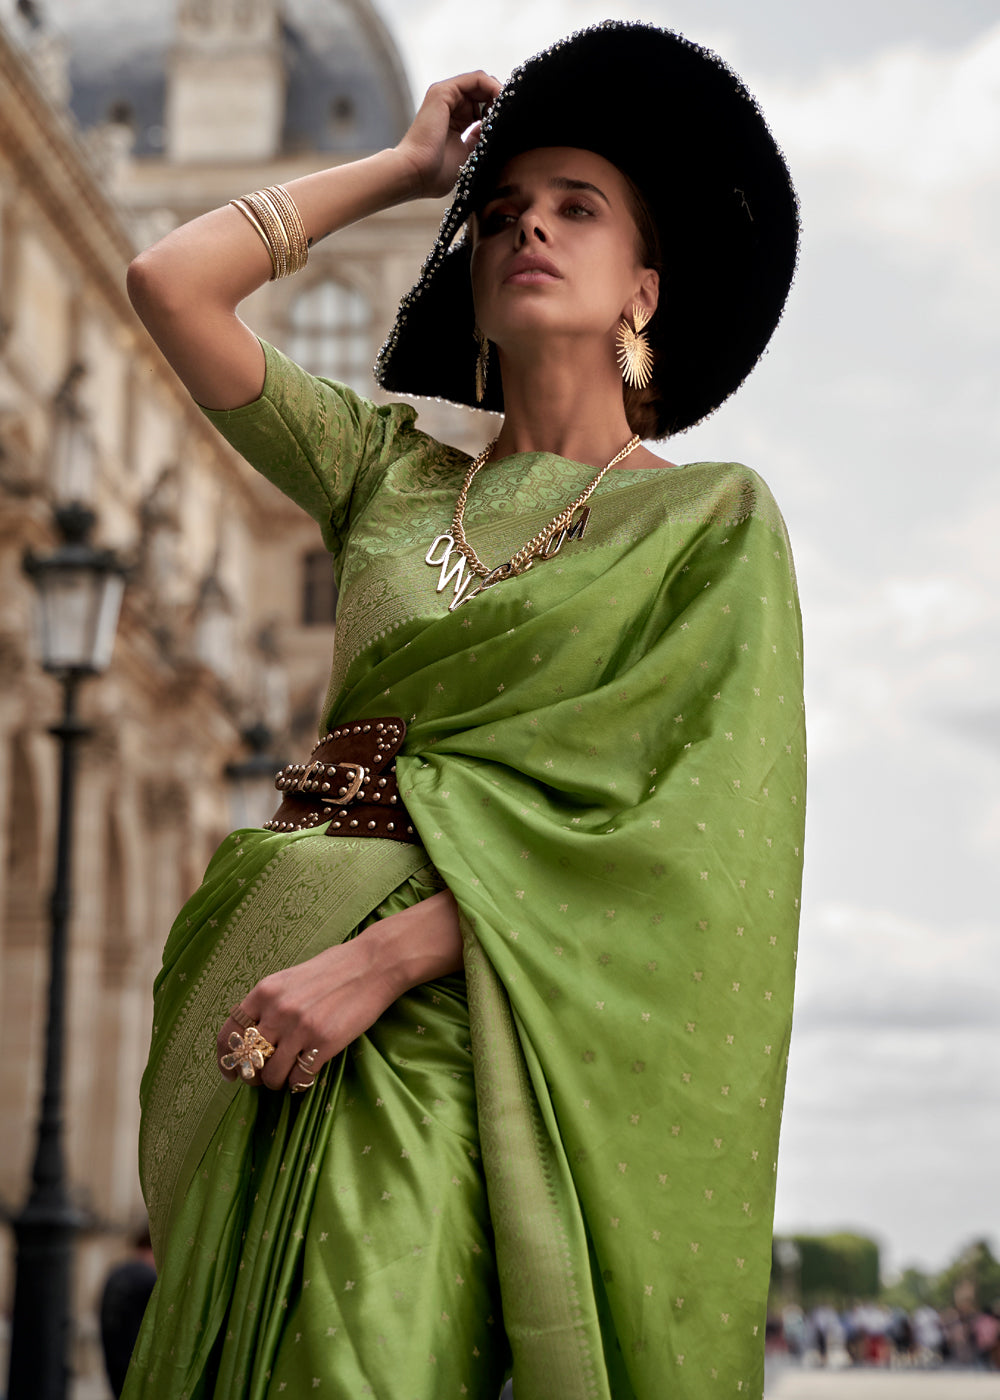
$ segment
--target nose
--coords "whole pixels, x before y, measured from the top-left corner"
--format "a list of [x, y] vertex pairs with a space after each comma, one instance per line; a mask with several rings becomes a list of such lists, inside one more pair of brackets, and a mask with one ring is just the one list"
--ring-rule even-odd
[[523, 247], [534, 238], [543, 244], [547, 242], [548, 236], [534, 213], [528, 209], [521, 216], [516, 227], [517, 237], [517, 247]]

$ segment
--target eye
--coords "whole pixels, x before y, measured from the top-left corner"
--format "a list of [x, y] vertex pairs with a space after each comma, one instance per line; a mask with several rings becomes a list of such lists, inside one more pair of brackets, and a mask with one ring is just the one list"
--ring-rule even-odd
[[593, 216], [596, 212], [593, 207], [581, 200], [574, 199], [563, 206], [562, 211], [563, 215], [575, 219]]
[[479, 229], [481, 237], [487, 237], [500, 231], [516, 221], [517, 215], [508, 209], [501, 207], [484, 211], [479, 220]]

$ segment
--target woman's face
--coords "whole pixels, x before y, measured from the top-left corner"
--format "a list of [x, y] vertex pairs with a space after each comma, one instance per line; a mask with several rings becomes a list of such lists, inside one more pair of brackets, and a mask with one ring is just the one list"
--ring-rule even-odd
[[594, 152], [568, 147], [544, 147], [525, 152], [511, 159], [501, 173], [498, 184], [474, 218], [471, 275], [478, 325], [499, 347], [514, 350], [519, 339], [542, 332], [612, 337], [621, 317], [636, 301], [650, 311], [655, 310], [658, 285], [657, 272], [642, 265], [629, 187], [617, 168]]

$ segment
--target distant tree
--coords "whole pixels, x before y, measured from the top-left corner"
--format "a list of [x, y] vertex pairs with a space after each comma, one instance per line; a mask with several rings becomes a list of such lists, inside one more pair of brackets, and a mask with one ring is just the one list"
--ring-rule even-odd
[[981, 1309], [1000, 1306], [1000, 1260], [995, 1256], [991, 1242], [982, 1238], [966, 1244], [945, 1269], [935, 1274], [910, 1266], [892, 1283], [882, 1288], [879, 1276], [879, 1249], [875, 1240], [845, 1231], [837, 1234], [776, 1236], [773, 1243], [770, 1306], [775, 1309], [794, 1301], [807, 1309], [825, 1302], [841, 1308], [855, 1301], [875, 1300], [911, 1312], [925, 1304], [940, 1309], [955, 1306], [956, 1301]]
[[988, 1307], [1000, 1298], [1000, 1263], [994, 1255], [989, 1241], [981, 1239], [969, 1243], [957, 1257], [938, 1277], [935, 1290], [937, 1307], [954, 1305], [957, 1290], [974, 1300], [974, 1305], [980, 1309]]
[[905, 1269], [898, 1280], [882, 1289], [879, 1295], [879, 1300], [889, 1307], [900, 1307], [909, 1313], [924, 1305], [938, 1306], [938, 1276], [930, 1274], [915, 1267]]
[[[879, 1294], [879, 1245], [870, 1238], [847, 1232], [825, 1235], [795, 1235], [775, 1239], [772, 1268], [772, 1290], [790, 1302], [789, 1293], [798, 1294], [794, 1299], [807, 1308], [823, 1303], [845, 1306], [858, 1299], [873, 1299]], [[799, 1254], [797, 1268], [793, 1271], [787, 1263], [791, 1253], [782, 1246], [793, 1245]]]

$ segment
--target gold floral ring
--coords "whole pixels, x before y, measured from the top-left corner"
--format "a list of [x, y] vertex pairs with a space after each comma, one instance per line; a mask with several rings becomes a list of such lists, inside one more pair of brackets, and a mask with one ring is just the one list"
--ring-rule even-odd
[[242, 1035], [238, 1032], [232, 1032], [229, 1038], [230, 1053], [223, 1055], [220, 1062], [223, 1067], [228, 1070], [238, 1069], [241, 1076], [246, 1082], [252, 1080], [256, 1072], [262, 1069], [266, 1060], [274, 1053], [275, 1047], [251, 1024]]

